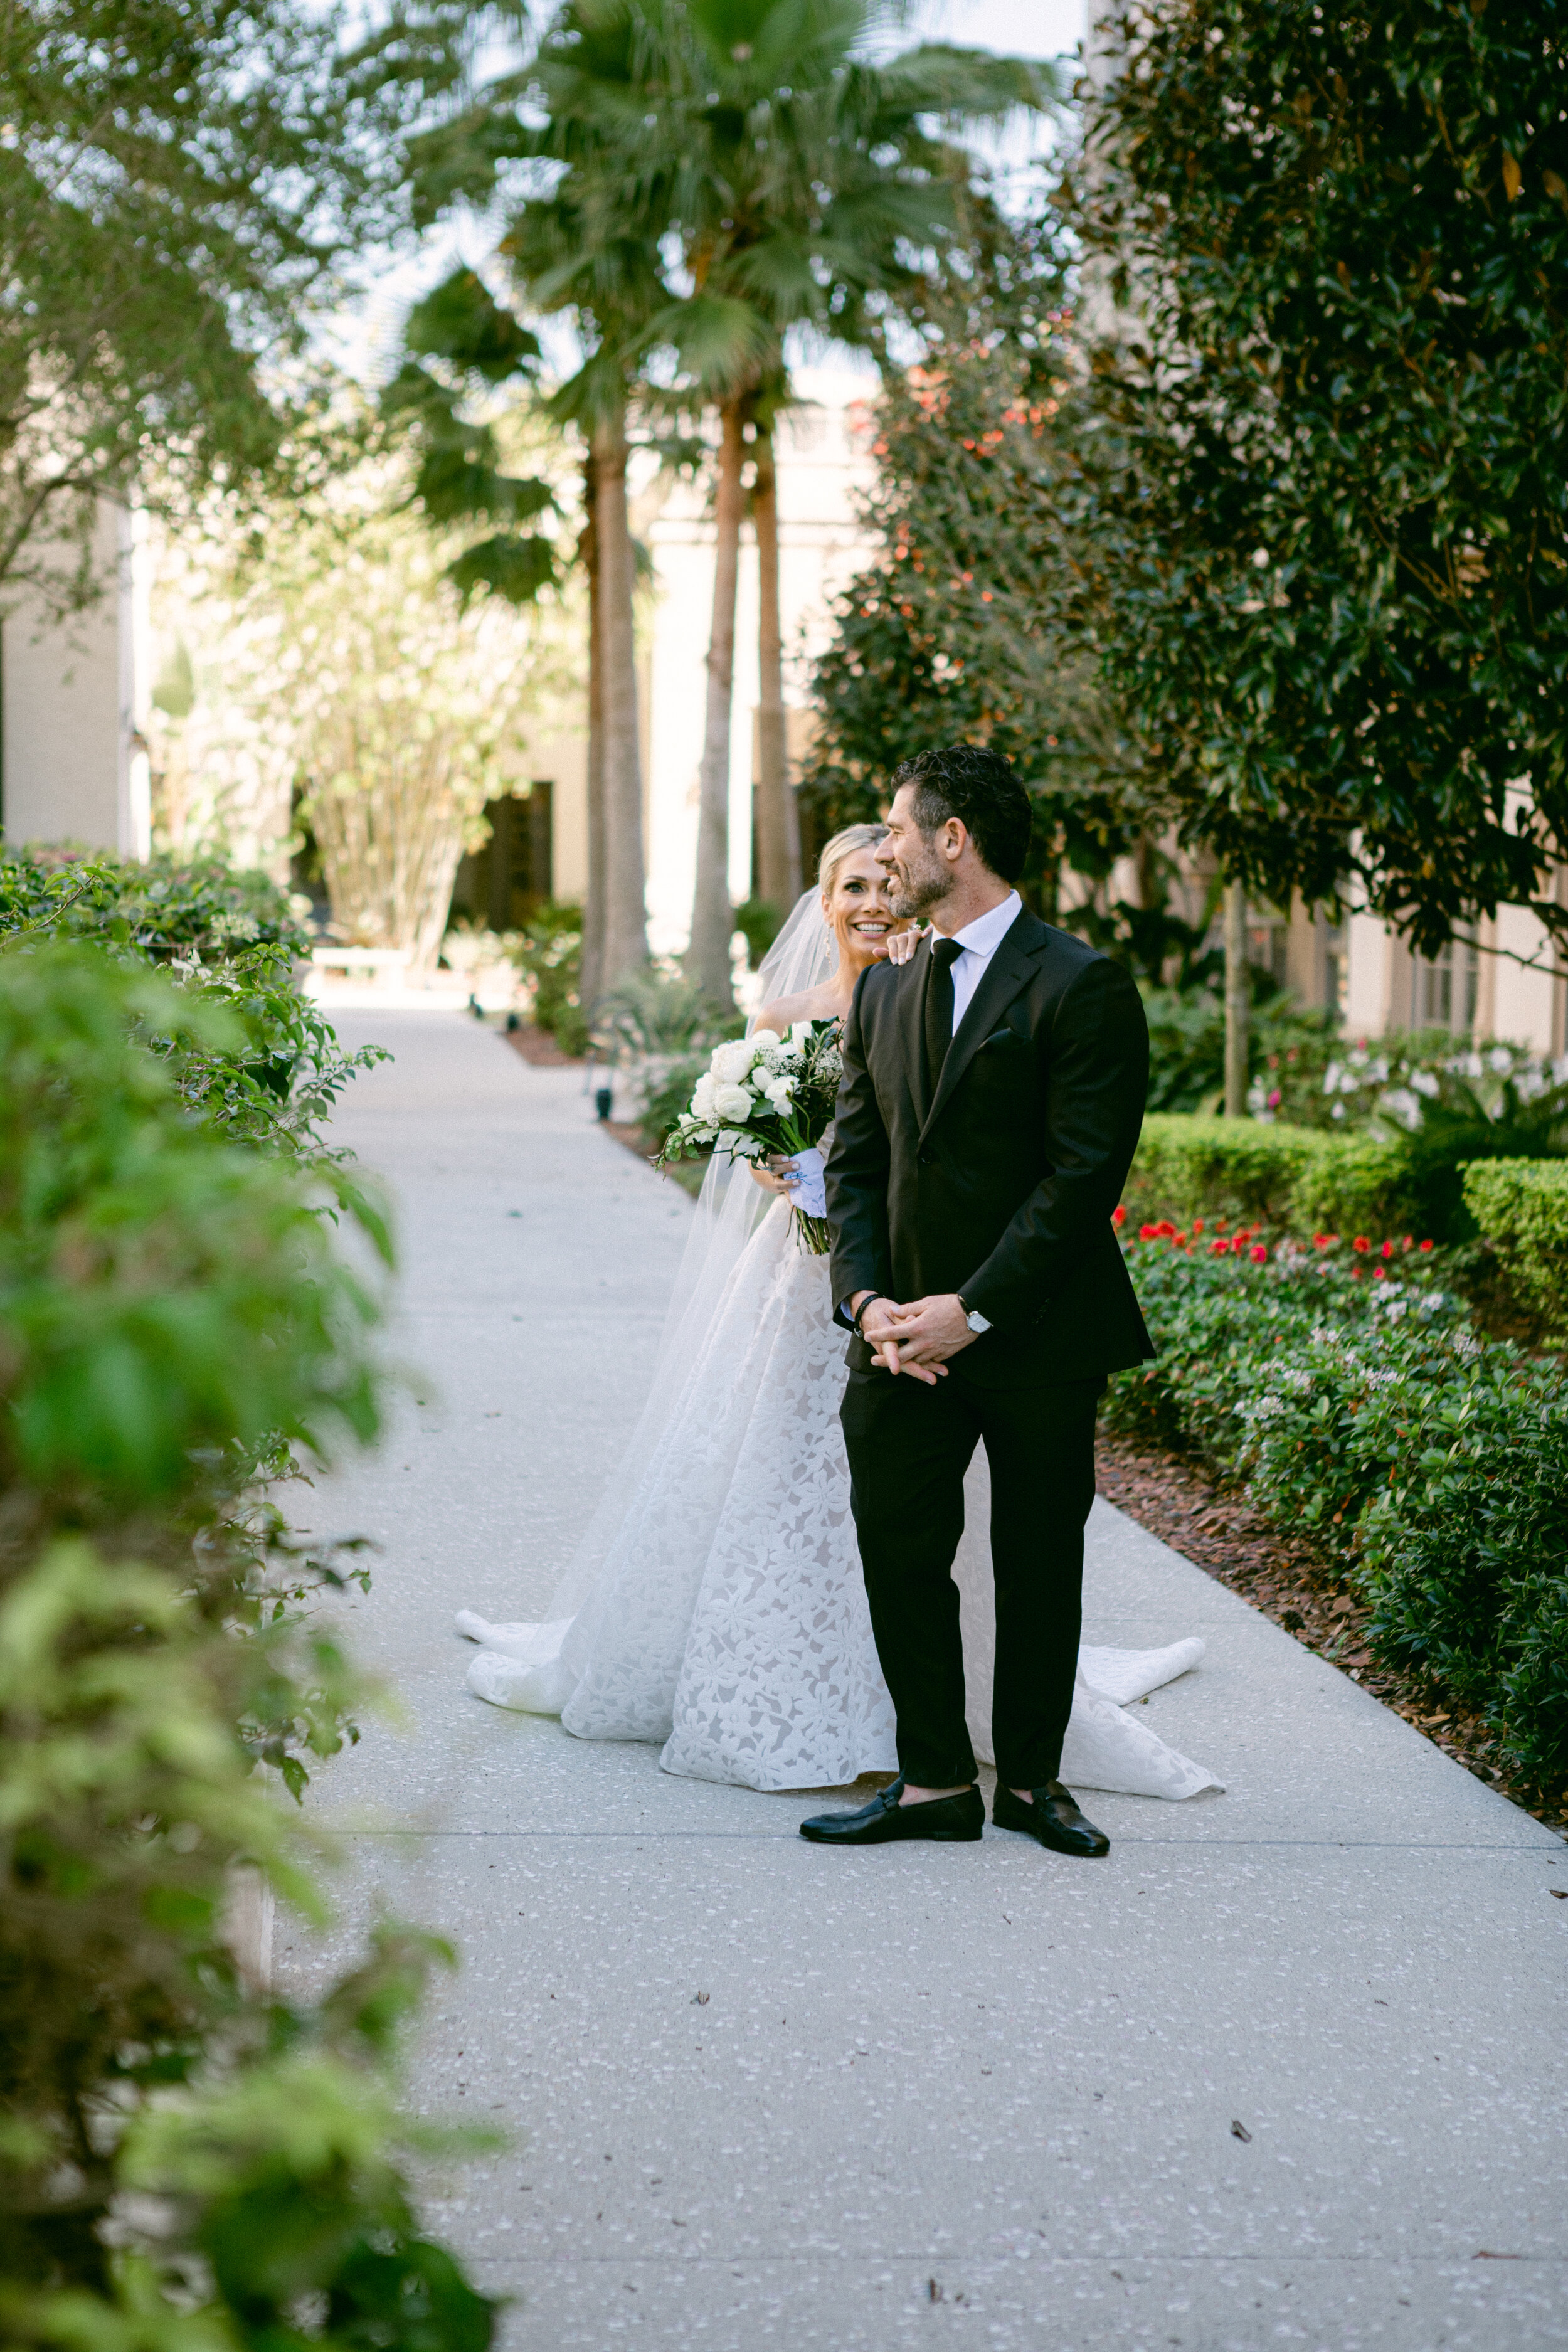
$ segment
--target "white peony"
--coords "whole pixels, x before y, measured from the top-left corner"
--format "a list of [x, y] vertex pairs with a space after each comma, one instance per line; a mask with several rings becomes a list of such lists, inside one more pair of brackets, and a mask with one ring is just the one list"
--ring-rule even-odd
[[778, 1046], [782, 1042], [778, 1034], [769, 1029], [764, 1028], [754, 1031], [748, 1041], [752, 1048], [759, 1051]]
[[715, 1108], [715, 1082], [711, 1074], [705, 1074], [699, 1078], [692, 1096], [690, 1109], [697, 1118], [705, 1123], [712, 1119]]
[[754, 1108], [754, 1097], [746, 1087], [732, 1083], [720, 1083], [715, 1087], [713, 1100], [714, 1113], [721, 1118], [731, 1121], [743, 1121], [750, 1117]]
[[781, 1113], [788, 1108], [793, 1100], [795, 1092], [795, 1080], [787, 1075], [782, 1075], [773, 1078], [763, 1087], [763, 1093], [774, 1108]]
[[713, 1051], [710, 1065], [711, 1076], [721, 1086], [735, 1086], [747, 1076], [757, 1055], [753, 1040], [733, 1040], [721, 1045]]

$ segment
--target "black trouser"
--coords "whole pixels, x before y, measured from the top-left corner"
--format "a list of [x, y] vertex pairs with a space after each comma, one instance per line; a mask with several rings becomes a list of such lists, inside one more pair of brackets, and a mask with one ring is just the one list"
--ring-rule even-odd
[[973, 1780], [976, 1767], [966, 1727], [958, 1590], [950, 1573], [963, 1526], [963, 1478], [977, 1441], [984, 1443], [991, 1475], [991, 1543], [995, 1582], [996, 1661], [993, 1713], [994, 1752], [1000, 1782], [1019, 1789], [1036, 1789], [1058, 1777], [1072, 1696], [1080, 1630], [1083, 1529], [1094, 1495], [1094, 1430], [1102, 1378], [1044, 1388], [984, 1389], [952, 1372], [932, 1388], [908, 1376], [851, 1372], [841, 1412], [851, 1475], [852, 1505], [878, 1653], [897, 1712], [899, 1765], [913, 1785], [944, 1789]]

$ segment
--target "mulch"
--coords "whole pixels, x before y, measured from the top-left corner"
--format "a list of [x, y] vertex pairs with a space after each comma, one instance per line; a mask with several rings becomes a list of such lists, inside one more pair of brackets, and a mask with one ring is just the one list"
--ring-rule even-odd
[[532, 1066], [544, 1067], [567, 1066], [581, 1066], [580, 1057], [569, 1055], [561, 1047], [552, 1034], [530, 1024], [523, 1024], [514, 1030], [501, 1032], [506, 1043]]
[[1244, 1498], [1224, 1490], [1185, 1458], [1102, 1434], [1097, 1449], [1097, 1486], [1101, 1496], [1385, 1703], [1459, 1763], [1549, 1826], [1568, 1832], [1568, 1811], [1562, 1790], [1550, 1794], [1514, 1778], [1502, 1759], [1496, 1738], [1479, 1718], [1447, 1704], [1415, 1676], [1393, 1672], [1374, 1662], [1364, 1640], [1371, 1612], [1348, 1591], [1333, 1562], [1305, 1541], [1283, 1536], [1250, 1510]]

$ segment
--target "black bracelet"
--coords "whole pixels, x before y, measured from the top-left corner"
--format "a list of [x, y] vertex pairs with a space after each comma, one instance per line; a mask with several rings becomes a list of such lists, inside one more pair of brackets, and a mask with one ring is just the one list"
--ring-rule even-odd
[[867, 1307], [878, 1299], [887, 1295], [872, 1292], [862, 1299], [858, 1307], [855, 1309], [852, 1318], [852, 1324], [855, 1333], [864, 1340], [865, 1337], [861, 1319]]

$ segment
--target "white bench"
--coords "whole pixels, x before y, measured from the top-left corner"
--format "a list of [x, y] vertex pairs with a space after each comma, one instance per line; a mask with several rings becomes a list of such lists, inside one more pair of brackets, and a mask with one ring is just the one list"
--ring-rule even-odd
[[317, 969], [368, 973], [395, 983], [403, 979], [409, 960], [406, 951], [318, 943], [312, 950], [311, 962]]

